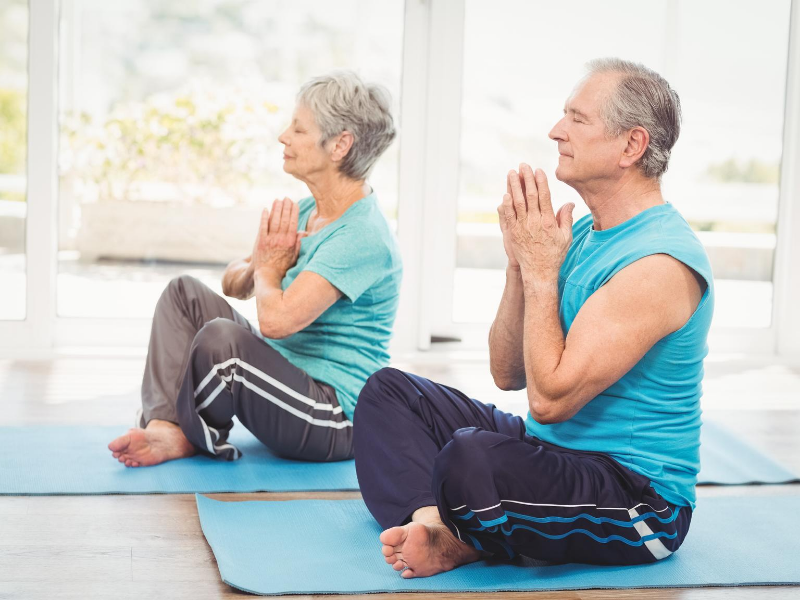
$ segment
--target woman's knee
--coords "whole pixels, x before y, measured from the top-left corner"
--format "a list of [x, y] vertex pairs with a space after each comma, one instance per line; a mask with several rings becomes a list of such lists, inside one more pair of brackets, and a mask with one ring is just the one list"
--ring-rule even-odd
[[193, 343], [193, 347], [200, 351], [210, 352], [220, 348], [233, 347], [240, 347], [242, 343], [253, 337], [252, 333], [244, 327], [229, 319], [221, 318], [215, 318], [204, 325], [195, 336]]

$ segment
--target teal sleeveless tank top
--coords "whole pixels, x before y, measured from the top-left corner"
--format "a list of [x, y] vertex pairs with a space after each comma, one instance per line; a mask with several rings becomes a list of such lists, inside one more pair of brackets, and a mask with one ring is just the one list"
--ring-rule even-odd
[[572, 449], [606, 453], [626, 467], [650, 479], [653, 489], [673, 505], [694, 507], [699, 458], [703, 361], [708, 352], [707, 339], [714, 307], [714, 289], [710, 264], [704, 248], [688, 224], [671, 204], [666, 203], [646, 210], [617, 226], [606, 230], [594, 231], [590, 214], [573, 225], [573, 241], [559, 275], [560, 317], [565, 336], [584, 302], [619, 271], [637, 260], [653, 254], [667, 254], [688, 266], [706, 280], [707, 288], [695, 312], [684, 326], [656, 343], [627, 374], [584, 406], [575, 416], [565, 422], [547, 425], [538, 424], [528, 413], [526, 428], [529, 434], [550, 443]]

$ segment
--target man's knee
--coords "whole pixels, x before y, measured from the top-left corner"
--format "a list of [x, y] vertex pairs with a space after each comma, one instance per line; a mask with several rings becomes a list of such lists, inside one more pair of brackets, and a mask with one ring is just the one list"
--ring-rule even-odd
[[494, 438], [498, 435], [480, 428], [472, 427], [467, 427], [455, 431], [451, 440], [442, 449], [437, 456], [434, 463], [434, 479], [441, 481], [457, 482], [461, 481], [472, 482], [491, 472], [491, 465], [490, 446], [496, 442]]
[[253, 335], [248, 329], [229, 319], [221, 318], [216, 318], [206, 323], [199, 331], [194, 338], [193, 346], [197, 351], [204, 352], [212, 352], [218, 349], [234, 347], [235, 348], [241, 347], [242, 343], [248, 341]]
[[393, 368], [385, 367], [377, 371], [370, 376], [365, 383], [357, 399], [356, 410], [363, 405], [375, 405], [395, 395], [391, 393], [396, 383], [402, 377], [401, 372]]

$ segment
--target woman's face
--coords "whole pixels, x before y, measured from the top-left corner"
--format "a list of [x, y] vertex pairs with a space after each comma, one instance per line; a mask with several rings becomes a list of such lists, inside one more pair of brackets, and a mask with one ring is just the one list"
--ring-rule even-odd
[[319, 144], [321, 133], [315, 121], [313, 113], [306, 107], [301, 104], [296, 107], [292, 121], [278, 139], [284, 146], [284, 160], [283, 167], [284, 171], [301, 180], [305, 180], [314, 175], [335, 168], [329, 152]]

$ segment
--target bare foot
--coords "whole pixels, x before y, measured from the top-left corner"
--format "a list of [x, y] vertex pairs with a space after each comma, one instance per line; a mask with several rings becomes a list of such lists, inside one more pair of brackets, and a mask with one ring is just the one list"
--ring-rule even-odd
[[127, 434], [121, 436], [112, 441], [108, 446], [114, 458], [129, 467], [152, 466], [171, 460], [192, 456], [196, 451], [194, 447], [185, 436], [179, 426], [170, 422], [158, 420], [151, 420], [148, 424], [146, 429], [136, 428], [130, 429]]
[[380, 536], [380, 540], [383, 544], [382, 551], [386, 561], [405, 578], [426, 577], [450, 570], [462, 565], [478, 560], [483, 556], [481, 552], [457, 539], [441, 521], [423, 523], [413, 521], [403, 526], [386, 529]]

